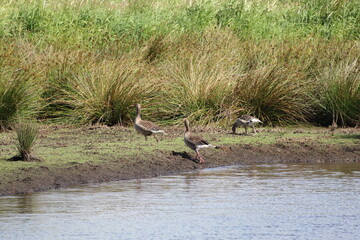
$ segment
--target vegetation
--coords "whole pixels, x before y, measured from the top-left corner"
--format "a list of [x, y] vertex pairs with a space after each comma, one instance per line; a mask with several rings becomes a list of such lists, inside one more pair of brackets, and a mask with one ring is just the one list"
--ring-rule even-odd
[[17, 119], [22, 118], [27, 118], [35, 116], [40, 107], [40, 97], [39, 90], [36, 85], [36, 80], [34, 80], [31, 74], [21, 69], [18, 69], [14, 71], [11, 70], [5, 66], [2, 66], [0, 73], [0, 131], [6, 129], [11, 128], [11, 126]]
[[360, 81], [359, 62], [360, 10], [356, 1], [334, 0], [237, 1], [233, 0], [211, 1], [160, 0], [44, 1], [7, 1], [1, 0], [0, 38], [0, 130], [8, 129], [17, 118], [35, 118], [48, 121], [75, 122], [82, 124], [104, 123], [110, 125], [131, 123], [134, 112], [130, 105], [139, 102], [143, 105], [145, 113], [150, 119], [169, 124], [181, 123], [184, 117], [202, 124], [228, 124], [241, 114], [254, 114], [270, 125], [300, 122], [310, 122], [316, 125], [329, 125], [334, 122], [342, 126], [360, 125]]
[[[11, 131], [3, 132], [0, 133], [0, 179], [7, 175], [11, 176], [12, 171], [20, 171], [27, 168], [45, 166], [49, 168], [60, 167], [65, 169], [78, 163], [88, 163], [99, 164], [120, 160], [125, 164], [139, 162], [139, 159], [148, 159], [148, 161], [154, 161], [150, 154], [157, 155], [163, 153], [169, 154], [173, 151], [178, 152], [187, 152], [192, 155], [192, 151], [184, 145], [183, 138], [184, 127], [180, 129], [170, 128], [165, 130], [170, 134], [161, 141], [157, 142], [153, 139], [146, 141], [132, 129], [116, 126], [112, 127], [96, 126], [91, 128], [85, 127], [58, 127], [46, 125], [41, 127], [38, 132], [34, 149], [39, 157], [45, 160], [40, 162], [36, 161], [31, 162], [21, 161], [5, 161], [13, 156], [15, 151], [14, 146], [17, 142]], [[192, 131], [195, 131], [206, 139], [212, 144], [227, 147], [233, 144], [245, 146], [255, 146], [270, 145], [276, 148], [277, 144], [280, 145], [318, 146], [324, 149], [340, 147], [357, 150], [360, 143], [360, 133], [359, 129], [349, 128], [336, 130], [334, 135], [327, 129], [314, 127], [278, 128], [259, 128], [256, 137], [250, 136], [238, 135], [244, 132], [244, 128], [239, 128], [236, 134], [228, 134], [231, 129], [223, 130], [216, 128], [205, 129], [200, 127], [192, 127]], [[222, 150], [216, 149], [208, 149], [204, 152], [213, 151], [217, 152]], [[35, 133], [33, 128], [30, 126], [29, 130]], [[281, 152], [286, 152], [286, 150], [281, 150]], [[3, 184], [7, 181], [1, 181]], [[40, 172], [44, 170], [40, 168]]]
[[35, 144], [35, 142], [38, 136], [39, 130], [37, 126], [32, 123], [29, 123], [23, 122], [21, 123], [17, 123], [15, 126], [15, 130], [17, 137], [17, 142], [16, 146], [19, 153], [19, 157], [14, 157], [13, 159], [25, 161], [36, 161], [39, 159], [35, 157], [34, 157], [32, 153], [32, 150]]

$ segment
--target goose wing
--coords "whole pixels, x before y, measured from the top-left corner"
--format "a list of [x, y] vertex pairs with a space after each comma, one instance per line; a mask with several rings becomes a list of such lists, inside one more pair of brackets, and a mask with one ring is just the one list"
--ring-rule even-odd
[[252, 116], [246, 115], [244, 115], [239, 118], [240, 121], [244, 121], [250, 123], [256, 123], [260, 122], [261, 124], [261, 121], [257, 118]]
[[158, 131], [161, 129], [158, 126], [153, 123], [149, 121], [146, 121], [142, 120], [139, 122], [139, 126], [140, 125], [145, 129], [148, 131]]
[[190, 136], [189, 140], [194, 144], [197, 146], [208, 145], [210, 145], [209, 142], [198, 136]]
[[239, 119], [247, 122], [251, 121], [254, 117], [248, 115], [244, 115], [239, 118]]

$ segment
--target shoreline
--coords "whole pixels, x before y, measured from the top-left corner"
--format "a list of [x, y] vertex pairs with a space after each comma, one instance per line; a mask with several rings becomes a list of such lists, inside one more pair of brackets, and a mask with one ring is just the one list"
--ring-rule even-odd
[[193, 152], [187, 151], [171, 151], [157, 150], [151, 153], [143, 155], [134, 159], [127, 159], [121, 158], [110, 161], [97, 163], [93, 162], [78, 163], [74, 162], [53, 168], [41, 166], [20, 169], [11, 173], [13, 175], [6, 182], [0, 181], [0, 196], [26, 194], [54, 189], [73, 187], [82, 184], [101, 183], [105, 182], [135, 179], [139, 179], [173, 174], [207, 168], [245, 164], [262, 164], [320, 162], [360, 162], [360, 145], [344, 146], [338, 146], [327, 144], [320, 145], [316, 144], [300, 143], [278, 143], [274, 144], [263, 144], [255, 146], [247, 144], [225, 145], [221, 147], [203, 152], [206, 162], [203, 164], [198, 164], [189, 159], [189, 153], [192, 157]]

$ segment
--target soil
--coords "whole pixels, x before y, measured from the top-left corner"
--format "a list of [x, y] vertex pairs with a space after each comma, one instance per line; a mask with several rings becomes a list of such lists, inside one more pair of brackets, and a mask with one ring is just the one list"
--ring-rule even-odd
[[87, 183], [97, 183], [110, 181], [134, 179], [154, 177], [162, 175], [169, 175], [199, 169], [241, 164], [280, 163], [315, 162], [360, 162], [360, 145], [345, 146], [321, 145], [302, 143], [285, 142], [283, 143], [256, 145], [229, 145], [212, 150], [203, 151], [203, 155], [206, 162], [203, 164], [198, 164], [190, 158], [194, 156], [193, 152], [178, 152], [157, 150], [148, 155], [135, 160], [117, 159], [99, 164], [91, 163], [70, 163], [65, 166], [57, 168], [48, 168], [43, 166], [30, 168], [25, 168], [15, 172], [10, 181], [4, 182], [0, 182], [0, 196], [7, 195], [25, 194], [35, 192], [74, 186]]

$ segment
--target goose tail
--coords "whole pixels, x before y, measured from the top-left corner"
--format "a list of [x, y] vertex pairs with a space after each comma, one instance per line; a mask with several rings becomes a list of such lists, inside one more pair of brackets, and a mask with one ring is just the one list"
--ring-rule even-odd
[[158, 133], [162, 133], [164, 135], [169, 135], [163, 130], [153, 130], [150, 132], [157, 134]]

